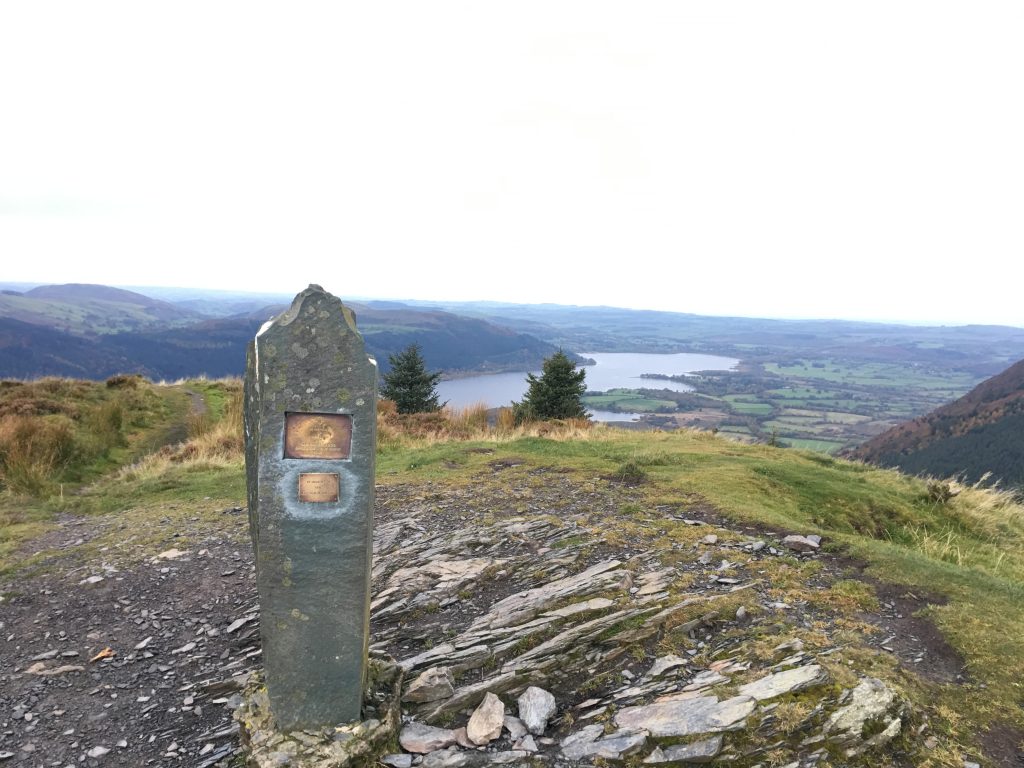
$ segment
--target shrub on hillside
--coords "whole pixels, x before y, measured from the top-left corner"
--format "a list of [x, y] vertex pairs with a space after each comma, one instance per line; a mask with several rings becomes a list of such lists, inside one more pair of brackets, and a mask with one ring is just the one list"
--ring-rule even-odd
[[0, 419], [0, 485], [14, 493], [37, 496], [42, 495], [53, 485], [57, 472], [71, 462], [78, 448], [73, 423], [67, 417], [7, 416]]
[[437, 412], [445, 405], [439, 402], [436, 386], [442, 374], [428, 372], [418, 344], [412, 344], [397, 355], [389, 355], [390, 370], [383, 375], [380, 391], [381, 396], [394, 402], [399, 413], [404, 414]]
[[587, 419], [588, 415], [581, 398], [586, 391], [585, 378], [586, 370], [577, 370], [575, 363], [560, 350], [544, 361], [541, 377], [527, 374], [528, 390], [522, 402], [513, 403], [517, 424], [535, 420], [548, 420]]
[[137, 389], [145, 380], [140, 374], [120, 374], [108, 378], [105, 383], [107, 388], [124, 389]]

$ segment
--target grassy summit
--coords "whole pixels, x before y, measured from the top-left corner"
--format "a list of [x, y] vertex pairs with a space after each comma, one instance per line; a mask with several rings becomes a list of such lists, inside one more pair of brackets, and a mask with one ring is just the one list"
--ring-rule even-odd
[[[514, 515], [577, 528], [578, 536], [615, 558], [648, 553], [666, 564], [688, 565], [706, 549], [714, 561], [729, 560], [725, 573], [755, 580], [766, 598], [797, 608], [780, 618], [754, 613], [750, 625], [724, 624], [722, 633], [742, 633], [744, 652], [755, 656], [794, 632], [813, 647], [839, 648], [830, 658], [836, 680], [843, 667], [886, 680], [914, 704], [915, 764], [961, 766], [965, 755], [1013, 753], [1024, 726], [1024, 508], [1006, 493], [914, 479], [898, 473], [797, 450], [741, 444], [703, 432], [641, 433], [580, 424], [487, 427], [482, 412], [402, 417], [385, 407], [379, 417], [378, 478], [382, 499], [428, 506], [439, 516], [473, 501], [476, 525]], [[72, 558], [77, 564], [112, 563], [125, 572], [170, 547], [198, 548], [221, 536], [245, 550], [244, 526], [222, 511], [245, 504], [236, 382], [188, 382], [164, 388], [140, 382], [131, 397], [150, 404], [148, 421], [124, 432], [122, 445], [80, 467], [53, 468], [68, 478], [62, 499], [57, 485], [44, 483], [32, 497], [9, 482], [0, 499], [0, 590], [16, 594], [20, 582]], [[813, 533], [823, 537], [824, 554], [812, 560], [785, 555], [766, 560], [737, 554], [738, 530], [744, 539]], [[49, 384], [63, 408], [87, 415], [111, 401], [112, 393], [70, 382]], [[47, 536], [72, 522], [91, 528], [93, 535], [59, 553], [47, 548]], [[146, 447], [161, 444], [176, 419], [183, 442], [147, 452]], [[77, 435], [92, 419], [50, 413], [37, 418], [67, 417]], [[710, 543], [708, 520], [720, 521], [719, 541]]]

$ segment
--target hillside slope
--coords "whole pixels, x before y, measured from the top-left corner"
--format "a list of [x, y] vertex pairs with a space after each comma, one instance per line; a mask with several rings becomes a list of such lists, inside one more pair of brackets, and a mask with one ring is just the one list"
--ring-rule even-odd
[[399, 352], [414, 342], [420, 344], [425, 360], [430, 368], [449, 372], [464, 371], [490, 372], [538, 368], [543, 360], [557, 350], [554, 346], [527, 333], [519, 332], [486, 320], [436, 310], [430, 311], [406, 308], [381, 308], [355, 303], [354, 307], [360, 328], [371, 351], [376, 357], [383, 371], [389, 368], [387, 356]]
[[[264, 321], [284, 307], [271, 307], [234, 317], [171, 325], [154, 324], [91, 337], [59, 329], [53, 325], [5, 317], [4, 298], [17, 302], [24, 298], [0, 295], [0, 378], [30, 378], [53, 375], [100, 379], [119, 373], [138, 373], [155, 380], [172, 380], [202, 375], [217, 377], [241, 375], [244, 370], [246, 348]], [[438, 311], [412, 310], [405, 308], [384, 309], [355, 304], [359, 324], [369, 351], [387, 371], [388, 357], [413, 343], [419, 343], [428, 366], [434, 370], [487, 372], [536, 369], [557, 348], [528, 334], [517, 332], [484, 320]]]
[[39, 286], [23, 293], [7, 292], [0, 294], [0, 316], [84, 336], [159, 326], [183, 325], [200, 319], [200, 315], [190, 310], [133, 292], [102, 285], [81, 284]]
[[52, 328], [7, 317], [0, 317], [0, 378], [24, 379], [45, 376], [58, 376], [93, 379], [105, 378], [119, 372], [132, 372], [137, 370], [135, 363], [122, 351], [101, 340], [89, 339]]
[[1024, 359], [1001, 373], [981, 383], [965, 396], [926, 415], [900, 425], [870, 440], [851, 453], [853, 457], [883, 466], [896, 467], [913, 474], [923, 473], [939, 477], [962, 475], [968, 482], [975, 482], [987, 473], [1006, 484], [1024, 486]]

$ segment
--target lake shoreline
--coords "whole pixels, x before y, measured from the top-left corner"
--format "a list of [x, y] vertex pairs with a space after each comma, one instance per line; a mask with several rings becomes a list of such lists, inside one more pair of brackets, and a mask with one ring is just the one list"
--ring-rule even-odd
[[[594, 361], [593, 365], [581, 366], [587, 373], [585, 384], [588, 392], [604, 393], [617, 389], [646, 389], [644, 375], [653, 373], [665, 376], [675, 376], [705, 370], [734, 370], [742, 362], [738, 359], [713, 355], [690, 353], [604, 353], [587, 351], [578, 354]], [[527, 373], [539, 375], [540, 371], [507, 371], [488, 373], [479, 373], [442, 380], [438, 386], [439, 398], [455, 408], [464, 408], [480, 404], [487, 408], [503, 407], [522, 399], [527, 390]], [[646, 414], [637, 412], [615, 412], [589, 408], [592, 412], [596, 410], [602, 417], [596, 420], [639, 424]], [[671, 390], [682, 392], [693, 391], [692, 385], [661, 378], [671, 384]]]

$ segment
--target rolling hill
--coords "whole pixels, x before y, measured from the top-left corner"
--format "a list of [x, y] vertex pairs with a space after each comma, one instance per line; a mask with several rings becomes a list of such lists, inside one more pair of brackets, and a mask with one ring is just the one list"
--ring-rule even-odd
[[157, 327], [180, 326], [198, 321], [203, 317], [194, 311], [130, 291], [101, 285], [81, 284], [40, 286], [24, 292], [6, 291], [0, 294], [0, 318], [8, 318], [81, 336], [90, 336]]
[[[215, 377], [242, 375], [246, 347], [264, 321], [286, 307], [272, 306], [228, 318], [210, 319], [140, 295], [104, 286], [44, 286], [20, 295], [0, 294], [0, 377], [31, 378], [50, 375], [100, 379], [119, 373], [139, 373], [155, 380], [171, 380], [200, 375]], [[483, 320], [435, 310], [414, 309], [402, 306], [353, 304], [369, 349], [386, 371], [389, 355], [418, 342], [429, 367], [433, 370], [491, 372], [537, 368], [557, 348], [535, 337]], [[157, 321], [158, 316], [169, 318], [166, 322]]]
[[1024, 486], [1024, 359], [1001, 373], [981, 383], [966, 395], [926, 415], [904, 423], [871, 439], [852, 452], [853, 457], [884, 466], [898, 467], [904, 471], [944, 477], [962, 474], [966, 481], [975, 482], [987, 473], [1008, 485]]

